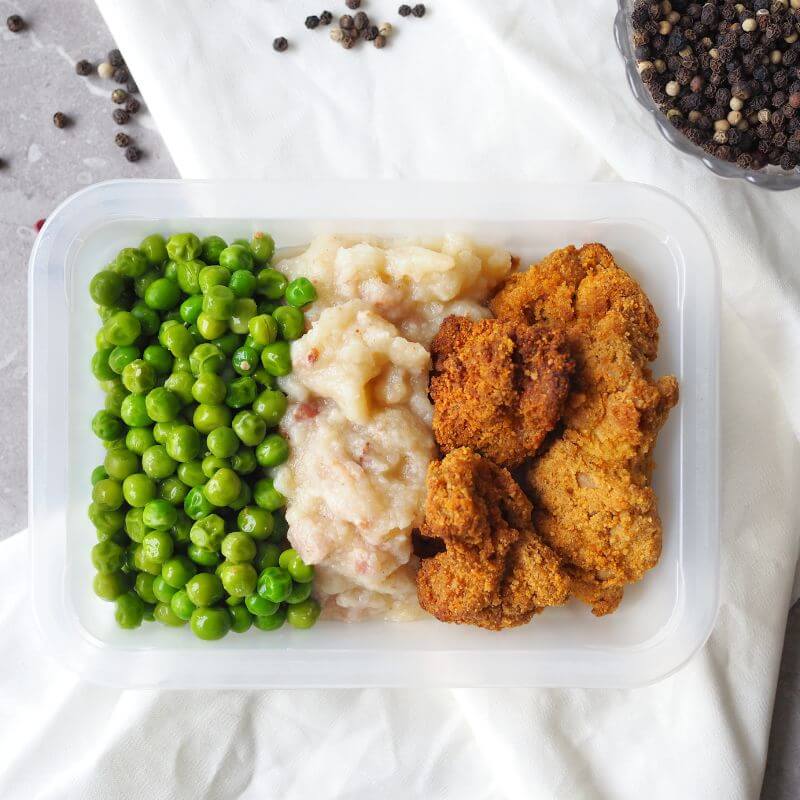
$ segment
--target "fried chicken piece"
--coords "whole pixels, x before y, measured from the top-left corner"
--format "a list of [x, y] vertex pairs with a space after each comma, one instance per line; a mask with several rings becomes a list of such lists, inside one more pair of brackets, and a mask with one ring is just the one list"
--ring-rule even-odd
[[494, 630], [526, 623], [545, 606], [565, 603], [569, 593], [569, 580], [552, 550], [538, 539], [531, 525], [531, 505], [509, 472], [467, 448], [459, 448], [429, 467], [425, 522], [422, 529], [423, 535], [441, 541], [446, 549], [430, 558], [423, 558], [417, 577], [418, 595], [421, 607], [443, 621], [471, 624]]
[[445, 319], [432, 343], [433, 372], [430, 382], [430, 394], [434, 404], [433, 428], [438, 444], [445, 453], [464, 446], [472, 447], [502, 466], [516, 467], [526, 458], [535, 454], [546, 435], [558, 421], [569, 386], [569, 376], [573, 365], [566, 351], [564, 335], [561, 331], [490, 319], [475, 321], [465, 317], [452, 316]]
[[564, 431], [529, 467], [526, 479], [536, 506], [533, 519], [542, 538], [562, 557], [573, 580], [572, 591], [599, 615], [615, 610], [622, 598], [624, 585], [635, 582], [657, 563], [661, 550], [661, 526], [655, 494], [650, 486], [653, 466], [652, 453], [659, 430], [678, 399], [678, 381], [670, 375], [654, 381], [649, 366], [658, 350], [658, 317], [642, 289], [625, 271], [618, 267], [609, 251], [597, 243], [578, 248], [570, 247], [552, 253], [528, 271], [513, 276], [490, 303], [491, 310], [502, 319], [536, 325], [547, 325], [564, 332], [576, 366], [563, 417]]

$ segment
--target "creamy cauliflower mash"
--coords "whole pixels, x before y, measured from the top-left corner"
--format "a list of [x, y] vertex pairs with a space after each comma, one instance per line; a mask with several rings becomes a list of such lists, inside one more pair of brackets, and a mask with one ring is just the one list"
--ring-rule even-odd
[[280, 381], [291, 402], [281, 428], [291, 444], [290, 460], [276, 471], [275, 486], [287, 496], [288, 538], [306, 562], [317, 565], [315, 586], [326, 617], [353, 620], [374, 617], [396, 620], [412, 619], [422, 614], [417, 603], [410, 532], [422, 521], [427, 466], [437, 453], [431, 428], [432, 408], [427, 395], [430, 342], [446, 316], [456, 314], [477, 318], [489, 315], [482, 302], [513, 268], [509, 252], [477, 246], [463, 236], [449, 236], [437, 241], [379, 241], [327, 236], [315, 239], [303, 253], [280, 260], [280, 270], [291, 280], [302, 275], [314, 282], [319, 298], [306, 312], [312, 328], [292, 346], [293, 373]]

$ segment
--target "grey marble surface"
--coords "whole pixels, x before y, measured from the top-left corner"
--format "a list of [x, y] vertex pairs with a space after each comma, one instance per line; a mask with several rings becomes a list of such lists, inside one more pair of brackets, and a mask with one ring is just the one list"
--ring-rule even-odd
[[[4, 423], [0, 428], [0, 539], [11, 535], [26, 525], [26, 401], [26, 297], [27, 261], [35, 235], [34, 223], [47, 215], [65, 198], [87, 184], [118, 177], [176, 177], [175, 169], [147, 113], [141, 113], [124, 130], [134, 137], [144, 154], [141, 161], [130, 165], [112, 140], [119, 129], [110, 118], [113, 107], [109, 96], [116, 84], [96, 78], [79, 78], [74, 71], [74, 62], [83, 57], [97, 63], [114, 44], [92, 0], [0, 0], [0, 21], [17, 12], [28, 20], [30, 28], [24, 33], [12, 35], [3, 24], [0, 30], [0, 158], [8, 163], [0, 172], [0, 271], [2, 278], [0, 325], [0, 402]], [[790, 614], [762, 800], [794, 800], [800, 796], [800, 604]], [[63, 131], [52, 126], [52, 114], [59, 110], [69, 115], [74, 123]]]

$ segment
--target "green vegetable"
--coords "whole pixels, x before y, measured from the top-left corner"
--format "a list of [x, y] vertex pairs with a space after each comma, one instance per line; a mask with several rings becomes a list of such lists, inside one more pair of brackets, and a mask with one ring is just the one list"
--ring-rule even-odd
[[285, 292], [285, 297], [286, 301], [290, 306], [294, 306], [300, 308], [313, 302], [317, 299], [317, 293], [312, 283], [307, 278], [299, 277], [287, 285]]
[[262, 571], [258, 578], [257, 591], [260, 596], [271, 601], [278, 603], [285, 601], [290, 594], [292, 589], [292, 579], [289, 572], [279, 567], [268, 567]]
[[231, 628], [231, 618], [229, 613], [226, 609], [216, 608], [196, 608], [192, 613], [190, 623], [192, 632], [199, 638], [205, 640], [217, 640], [223, 638]]
[[192, 233], [184, 233], [171, 236], [167, 242], [166, 247], [167, 254], [170, 259], [177, 261], [189, 261], [198, 258], [202, 250], [202, 246], [198, 237]]

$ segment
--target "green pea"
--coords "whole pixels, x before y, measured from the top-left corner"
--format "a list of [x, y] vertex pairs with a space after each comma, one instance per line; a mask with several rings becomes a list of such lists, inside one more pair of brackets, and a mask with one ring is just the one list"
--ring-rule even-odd
[[256, 563], [257, 568], [261, 571], [269, 567], [279, 566], [279, 562], [280, 550], [279, 546], [271, 542], [259, 541]]
[[224, 285], [213, 285], [208, 288], [204, 294], [203, 305], [203, 313], [212, 319], [220, 321], [226, 321], [232, 316], [234, 309], [235, 296], [230, 288]]
[[143, 301], [132, 306], [130, 313], [139, 321], [141, 329], [142, 335], [147, 336], [153, 336], [157, 334], [161, 323], [158, 314], [152, 309], [147, 306]]
[[105, 410], [116, 416], [121, 415], [122, 403], [129, 393], [119, 381], [109, 388], [106, 395], [104, 404]]
[[115, 619], [118, 625], [124, 629], [134, 629], [140, 626], [142, 622], [144, 614], [144, 604], [141, 598], [136, 594], [132, 592], [127, 592], [116, 597]]
[[203, 300], [202, 295], [196, 294], [187, 298], [181, 303], [179, 311], [181, 319], [188, 325], [195, 324], [198, 317], [202, 310]]
[[300, 629], [306, 629], [312, 627], [316, 622], [320, 614], [321, 609], [319, 603], [312, 599], [308, 599], [301, 602], [291, 605], [286, 609], [287, 621], [294, 627]]
[[213, 340], [223, 336], [228, 329], [228, 325], [227, 321], [216, 320], [203, 311], [198, 317], [196, 324], [199, 332], [202, 337], [207, 340]]
[[252, 617], [244, 605], [238, 605], [227, 609], [231, 618], [231, 631], [238, 633], [244, 633], [252, 626]]
[[229, 283], [229, 287], [233, 293], [238, 298], [251, 298], [255, 291], [257, 283], [257, 279], [253, 273], [244, 269], [240, 269], [232, 272]]
[[103, 465], [99, 465], [93, 469], [90, 479], [92, 486], [93, 486], [98, 482], [108, 476]]
[[170, 600], [170, 607], [173, 613], [182, 620], [187, 621], [191, 618], [191, 614], [195, 610], [196, 606], [192, 603], [184, 589], [179, 589]]
[[260, 596], [259, 594], [254, 593], [249, 595], [245, 599], [245, 606], [250, 613], [257, 617], [261, 616], [266, 617], [271, 616], [277, 612], [279, 608], [279, 604]]
[[171, 236], [167, 242], [166, 249], [169, 258], [176, 261], [189, 261], [197, 258], [201, 254], [202, 246], [198, 237], [192, 233], [182, 233]]
[[231, 628], [231, 618], [229, 613], [226, 609], [218, 608], [196, 608], [192, 614], [190, 622], [192, 632], [199, 638], [203, 640], [217, 640], [223, 638]]
[[179, 413], [181, 408], [181, 402], [179, 397], [164, 387], [157, 387], [148, 392], [146, 399], [146, 409], [150, 417], [157, 422], [170, 422], [175, 420]]
[[218, 375], [211, 372], [206, 372], [200, 374], [192, 387], [192, 396], [198, 403], [213, 406], [221, 404], [225, 398], [227, 391], [225, 381]]
[[228, 460], [223, 458], [217, 457], [212, 454], [203, 458], [202, 463], [203, 472], [206, 478], [210, 478], [220, 469], [229, 468], [230, 464]]
[[121, 569], [123, 564], [123, 548], [118, 544], [110, 540], [96, 543], [91, 552], [91, 561], [96, 570], [101, 573], [108, 573], [115, 572]]
[[92, 492], [92, 501], [99, 506], [113, 510], [117, 509], [122, 505], [123, 499], [122, 484], [118, 481], [110, 478], [106, 478], [94, 485]]
[[178, 508], [182, 508], [185, 498], [190, 488], [176, 477], [172, 476], [167, 478], [161, 482], [159, 489], [160, 498]]
[[144, 255], [148, 263], [152, 266], [160, 266], [169, 258], [164, 237], [159, 234], [152, 234], [145, 238], [140, 244], [139, 249]]
[[[227, 406], [223, 405], [200, 404], [195, 410], [193, 417], [193, 423], [196, 430], [203, 434], [207, 434], [219, 427], [226, 427], [231, 426], [231, 411]], [[239, 434], [234, 420], [233, 426], [234, 430]]]
[[256, 483], [253, 489], [253, 496], [257, 505], [266, 510], [271, 511], [276, 511], [281, 508], [286, 504], [286, 499], [274, 486], [273, 481], [267, 478], [263, 478]]
[[190, 372], [181, 370], [173, 372], [168, 376], [163, 386], [177, 396], [184, 407], [193, 401], [192, 389], [195, 381], [194, 377]]
[[138, 471], [139, 465], [137, 455], [126, 448], [122, 449], [109, 450], [106, 455], [104, 462], [104, 466], [107, 473], [111, 478], [121, 481], [130, 475]]
[[278, 608], [275, 613], [269, 616], [255, 616], [252, 623], [260, 630], [265, 631], [270, 631], [278, 629], [283, 625], [286, 620], [287, 611], [283, 608]]
[[147, 288], [145, 292], [144, 299], [147, 306], [158, 311], [166, 311], [172, 309], [179, 303], [181, 295], [181, 290], [178, 284], [167, 277], [155, 279]]
[[143, 611], [143, 621], [154, 621], [154, 614], [155, 604], [143, 603], [144, 610]]
[[289, 446], [284, 437], [279, 434], [271, 434], [263, 439], [256, 448], [255, 454], [259, 465], [266, 468], [278, 466], [286, 461], [289, 455]]
[[278, 377], [287, 375], [291, 372], [292, 368], [289, 343], [284, 341], [277, 341], [273, 343], [265, 346], [261, 354], [261, 361], [264, 368], [269, 374]]
[[244, 598], [255, 591], [258, 576], [254, 567], [248, 563], [230, 563], [226, 562], [222, 566], [220, 573], [220, 577], [225, 590], [231, 597]]
[[186, 624], [186, 621], [174, 613], [171, 607], [171, 597], [170, 600], [165, 602], [161, 602], [157, 604], [154, 610], [154, 620], [170, 627], [178, 627]]
[[161, 270], [153, 268], [149, 270], [142, 275], [134, 279], [133, 284], [135, 296], [143, 299], [149, 286], [156, 280], [162, 276]]
[[196, 458], [200, 451], [201, 445], [200, 435], [196, 429], [188, 425], [178, 425], [171, 432], [165, 444], [167, 454], [176, 461], [183, 463], [190, 461]]
[[191, 488], [186, 497], [184, 504], [184, 510], [187, 515], [194, 520], [199, 520], [207, 516], [214, 510], [214, 506], [208, 500], [202, 490], [202, 484]]
[[161, 326], [159, 333], [159, 342], [175, 357], [188, 357], [195, 345], [195, 343], [189, 331], [181, 324], [174, 320], [167, 320]]
[[307, 278], [299, 277], [287, 285], [285, 292], [286, 302], [291, 306], [301, 308], [313, 302], [317, 299], [317, 293], [312, 283]]
[[220, 550], [221, 544], [225, 536], [225, 526], [224, 521], [220, 516], [215, 513], [209, 513], [202, 518], [195, 522], [190, 531], [190, 538], [193, 543], [198, 546], [216, 552]]
[[284, 275], [276, 270], [271, 268], [266, 268], [261, 270], [257, 274], [257, 293], [271, 300], [278, 300], [283, 297], [287, 287], [287, 281]]
[[249, 321], [257, 314], [257, 307], [255, 301], [250, 298], [239, 298], [234, 301], [233, 309], [230, 318], [229, 323], [231, 331], [240, 335], [246, 335], [248, 332]]
[[154, 605], [158, 601], [153, 590], [153, 584], [155, 577], [149, 573], [141, 572], [136, 575], [135, 584], [135, 591], [143, 601]]
[[298, 604], [305, 601], [310, 597], [312, 590], [312, 583], [294, 583], [291, 593], [286, 599], [286, 603], [291, 605]]
[[246, 447], [240, 447], [238, 451], [230, 458], [230, 464], [232, 469], [240, 475], [247, 475], [256, 470], [257, 463], [253, 449]]
[[241, 480], [237, 474], [230, 468], [224, 468], [218, 470], [205, 486], [204, 491], [206, 498], [214, 505], [220, 507], [226, 506], [237, 498], [241, 489]]
[[232, 428], [226, 427], [219, 427], [208, 434], [207, 441], [207, 446], [210, 452], [215, 456], [219, 458], [229, 458], [238, 450], [240, 442]]
[[144, 253], [140, 250], [136, 248], [124, 248], [118, 254], [114, 263], [114, 268], [116, 272], [130, 278], [135, 278], [144, 274], [148, 270], [149, 265]]
[[165, 581], [160, 573], [163, 568], [162, 564], [159, 569], [159, 573], [154, 577], [153, 584], [153, 591], [155, 596], [159, 602], [166, 603], [168, 604], [177, 590]]
[[158, 375], [165, 375], [170, 373], [173, 367], [174, 360], [171, 354], [163, 347], [159, 345], [150, 345], [144, 349], [142, 356], [143, 360], [151, 366]]
[[105, 381], [114, 379], [116, 374], [109, 364], [109, 357], [115, 348], [107, 347], [97, 350], [91, 359], [91, 369], [95, 378], [100, 381]]
[[237, 270], [252, 270], [254, 264], [253, 255], [248, 248], [238, 244], [232, 244], [221, 252], [219, 258], [219, 264], [224, 267], [232, 271]]
[[264, 314], [259, 314], [250, 318], [248, 325], [249, 334], [253, 338], [254, 342], [262, 347], [272, 343], [277, 339], [278, 333], [278, 324], [274, 317]]
[[[106, 306], [98, 306], [98, 314], [102, 322], [105, 323], [117, 313], [126, 311], [119, 302], [117, 305], [108, 307]], [[104, 333], [106, 344], [114, 344], [114, 342], [110, 342], [104, 330]]]
[[183, 292], [189, 295], [199, 295], [201, 290], [200, 285], [200, 274], [206, 265], [200, 260], [190, 260], [188, 261], [178, 261], [176, 267], [176, 276], [178, 285]]
[[[167, 531], [174, 525], [177, 520], [177, 512], [173, 505], [160, 498], [157, 498], [147, 503], [143, 509], [143, 521], [146, 526], [157, 531]], [[153, 560], [159, 560], [148, 553], [147, 556]]]
[[136, 473], [125, 478], [122, 485], [124, 498], [127, 503], [132, 506], [138, 508], [143, 508], [145, 505], [156, 497], [156, 485], [154, 481], [146, 475], [142, 473]]
[[213, 286], [227, 286], [230, 279], [230, 272], [227, 268], [220, 266], [207, 266], [200, 271], [199, 282], [201, 292], [205, 295]]
[[111, 352], [108, 358], [108, 367], [117, 375], [121, 375], [126, 366], [140, 357], [140, 352], [138, 348], [133, 345], [117, 346]]
[[187, 556], [176, 556], [164, 562], [162, 569], [162, 576], [165, 582], [174, 589], [180, 589], [197, 573], [197, 569], [194, 563]]
[[294, 549], [287, 549], [281, 554], [278, 565], [287, 570], [294, 580], [300, 583], [308, 583], [313, 581], [314, 573], [314, 569], [313, 565], [307, 565], [300, 556]]
[[207, 342], [197, 345], [192, 351], [189, 357], [189, 363], [192, 374], [198, 377], [205, 373], [218, 373], [225, 367], [225, 357], [221, 350], [215, 345]]
[[246, 445], [254, 447], [262, 441], [266, 433], [266, 424], [263, 419], [252, 412], [246, 410], [238, 413], [234, 418], [232, 424], [233, 429], [241, 441]]
[[91, 280], [89, 286], [89, 292], [93, 301], [99, 305], [106, 306], [114, 306], [117, 302], [124, 291], [125, 285], [124, 279], [121, 275], [110, 270], [104, 270], [97, 273]]
[[250, 562], [256, 557], [256, 546], [254, 540], [245, 533], [236, 531], [226, 535], [221, 544], [221, 551], [223, 556], [230, 562], [237, 563]]
[[145, 526], [143, 518], [143, 507], [129, 509], [124, 518], [124, 524], [125, 530], [131, 540], [137, 543], [141, 543], [144, 537], [148, 532], [148, 528]]
[[190, 531], [192, 524], [192, 520], [180, 507], [178, 510], [178, 518], [171, 530], [171, 534], [177, 546], [190, 543]]
[[[141, 545], [144, 558], [155, 563], [162, 564], [169, 559], [172, 554], [174, 546], [173, 542], [169, 534], [163, 531], [152, 531], [143, 538]], [[168, 507], [174, 512], [173, 506]]]
[[190, 559], [201, 566], [209, 568], [217, 566], [220, 561], [220, 556], [216, 552], [192, 543], [187, 547], [187, 553]]
[[246, 376], [251, 374], [258, 368], [259, 362], [258, 354], [251, 348], [244, 346], [235, 351], [232, 358], [232, 365], [234, 369], [239, 375]]
[[230, 408], [240, 409], [250, 405], [254, 402], [258, 390], [255, 382], [253, 378], [244, 375], [228, 383], [226, 391], [225, 402]]
[[281, 305], [278, 301], [266, 299], [263, 299], [258, 302], [258, 314], [271, 316], [274, 311]]
[[235, 499], [228, 504], [228, 506], [231, 510], [236, 511], [240, 510], [252, 502], [252, 491], [246, 481], [241, 481], [240, 491]]
[[250, 243], [250, 248], [255, 263], [261, 266], [265, 265], [271, 261], [275, 251], [275, 244], [273, 238], [269, 234], [258, 231], [254, 233]]
[[103, 441], [102, 445], [106, 450], [123, 449], [125, 448], [125, 440], [123, 436], [119, 438], [114, 440]]
[[112, 345], [118, 346], [132, 345], [141, 334], [141, 324], [137, 318], [130, 311], [117, 311], [106, 320], [103, 326], [103, 332], [108, 342]]
[[145, 394], [151, 390], [155, 385], [156, 381], [156, 376], [154, 368], [142, 359], [136, 359], [125, 366], [122, 372], [122, 381], [126, 389], [134, 394]]
[[162, 422], [156, 422], [153, 427], [153, 435], [157, 443], [165, 446], [169, 438], [172, 434], [182, 423], [175, 421], [166, 421]]
[[[128, 426], [137, 428], [149, 426], [153, 422], [147, 413], [145, 398], [142, 394], [130, 394], [122, 402], [120, 411], [122, 419]], [[120, 435], [123, 429], [120, 428]]]
[[238, 347], [240, 343], [240, 336], [233, 332], [230, 331], [211, 342], [215, 345], [229, 358]]
[[283, 602], [288, 597], [291, 592], [292, 586], [292, 581], [291, 577], [287, 571], [279, 567], [268, 567], [259, 575], [258, 580], [257, 591], [260, 596], [277, 603]]
[[288, 341], [299, 339], [305, 332], [305, 319], [303, 313], [297, 308], [288, 304], [287, 306], [281, 306], [273, 312], [273, 317], [277, 322], [281, 337]]
[[188, 596], [192, 603], [199, 607], [210, 606], [222, 599], [224, 595], [224, 591], [222, 583], [219, 577], [210, 573], [199, 573], [188, 580], [185, 585], [185, 589]]
[[269, 538], [274, 528], [274, 518], [270, 512], [257, 506], [247, 506], [240, 511], [237, 518], [237, 523], [240, 530], [257, 540], [261, 540]]
[[192, 488], [204, 484], [207, 477], [203, 474], [201, 461], [189, 461], [178, 465], [178, 476], [183, 483]]
[[148, 477], [158, 480], [166, 478], [173, 474], [177, 467], [177, 462], [169, 456], [164, 445], [156, 444], [148, 448], [142, 456], [142, 469]]
[[200, 257], [208, 264], [212, 265], [219, 264], [220, 255], [227, 246], [225, 240], [218, 236], [214, 235], [206, 237], [202, 240], [202, 248]]
[[97, 573], [93, 582], [93, 588], [96, 595], [102, 599], [108, 601], [113, 601], [118, 597], [128, 591], [130, 585], [128, 577], [120, 571], [116, 571], [109, 573]]
[[121, 510], [117, 509], [109, 509], [93, 503], [89, 505], [88, 514], [90, 520], [96, 529], [96, 534], [99, 541], [113, 540], [118, 542], [124, 539], [123, 529], [125, 516]]

